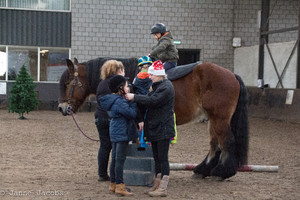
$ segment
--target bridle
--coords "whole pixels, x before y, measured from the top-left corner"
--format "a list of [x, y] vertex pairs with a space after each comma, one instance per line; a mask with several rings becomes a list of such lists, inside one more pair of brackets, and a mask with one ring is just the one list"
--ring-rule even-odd
[[[69, 92], [67, 96], [67, 98], [61, 100], [61, 102], [67, 102], [66, 112], [65, 110], [65, 112], [69, 115], [71, 115], [75, 124], [79, 130], [84, 136], [90, 140], [98, 142], [100, 140], [98, 140], [91, 138], [85, 134], [79, 126], [75, 118], [74, 119], [73, 110], [71, 104], [71, 100], [74, 94], [74, 89], [76, 86], [82, 89], [86, 88], [86, 94], [88, 91], [88, 84], [82, 84], [80, 80], [79, 81], [78, 73], [79, 72], [75, 71], [71, 78], [73, 79], [70, 81], [65, 82], [65, 86], [70, 84], [71, 82], [71, 87]], [[80, 101], [79, 103], [81, 103]], [[84, 99], [83, 100], [84, 102]]]
[[[73, 75], [73, 78], [69, 83], [71, 82], [71, 87], [68, 94], [66, 99], [62, 100], [62, 102], [67, 102], [66, 112], [68, 115], [72, 114], [73, 110], [71, 104], [72, 101], [70, 100], [73, 98], [74, 94], [74, 89], [76, 86], [80, 88], [81, 89], [86, 89], [84, 88], [88, 89], [87, 84], [82, 84], [80, 80], [79, 81], [78, 73], [76, 70]], [[81, 100], [84, 101], [84, 100], [85, 99]], [[67, 85], [66, 83], [65, 85]]]

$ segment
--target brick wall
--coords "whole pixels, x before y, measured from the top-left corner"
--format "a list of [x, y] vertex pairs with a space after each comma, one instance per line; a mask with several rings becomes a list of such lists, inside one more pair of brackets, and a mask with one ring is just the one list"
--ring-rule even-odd
[[[259, 36], [258, 17], [258, 13], [261, 9], [261, 0], [235, 0], [234, 9], [234, 22], [233, 20], [234, 27], [234, 37], [241, 37], [243, 46], [251, 46], [259, 44]], [[287, 28], [294, 27], [298, 26], [299, 12], [299, 0], [270, 0], [269, 21], [269, 30], [275, 30]], [[297, 40], [298, 31], [290, 31], [292, 32], [278, 33], [269, 35], [269, 43], [294, 41]]]
[[[76, 57], [81, 61], [86, 61], [98, 57], [108, 56], [115, 57], [138, 57], [146, 55], [150, 52], [151, 48], [156, 42], [149, 33], [152, 25], [158, 22], [162, 22], [171, 30], [175, 40], [181, 41], [181, 45], [177, 45], [177, 49], [201, 49], [200, 60], [212, 62], [233, 70], [233, 52], [232, 41], [233, 37], [241, 37], [243, 46], [249, 46], [258, 44], [258, 35], [257, 14], [261, 7], [261, 0], [150, 0], [72, 0], [72, 57]], [[298, 25], [298, 16], [299, 0], [271, 0], [270, 11], [273, 10], [270, 20], [270, 29], [292, 27]], [[297, 39], [297, 31], [287, 33], [274, 35], [270, 36], [270, 42], [287, 41]]]

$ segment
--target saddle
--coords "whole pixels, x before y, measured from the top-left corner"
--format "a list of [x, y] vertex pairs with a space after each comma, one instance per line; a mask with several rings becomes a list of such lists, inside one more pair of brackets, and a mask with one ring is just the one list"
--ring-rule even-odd
[[166, 71], [167, 77], [170, 81], [175, 80], [185, 76], [191, 72], [196, 66], [202, 63], [202, 61], [197, 61], [197, 62], [189, 64], [177, 66]]

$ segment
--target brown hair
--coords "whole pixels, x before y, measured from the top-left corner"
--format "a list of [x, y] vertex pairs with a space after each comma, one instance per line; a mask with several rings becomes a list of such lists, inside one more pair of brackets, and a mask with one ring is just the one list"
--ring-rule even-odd
[[122, 62], [115, 60], [109, 60], [107, 61], [103, 64], [103, 65], [101, 69], [101, 79], [103, 80], [110, 76], [115, 75], [117, 74], [119, 70], [124, 70], [124, 66], [123, 66]]

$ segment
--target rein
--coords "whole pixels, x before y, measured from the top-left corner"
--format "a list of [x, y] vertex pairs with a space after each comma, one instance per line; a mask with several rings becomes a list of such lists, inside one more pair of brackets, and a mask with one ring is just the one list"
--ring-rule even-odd
[[71, 113], [71, 115], [76, 125], [79, 130], [84, 136], [90, 140], [97, 142], [98, 142], [100, 141], [92, 138], [91, 138], [88, 136], [82, 131], [74, 117], [73, 113]]
[[83, 85], [79, 80], [78, 76], [78, 72], [75, 71], [74, 75], [74, 79], [72, 81], [72, 85], [70, 91], [68, 101], [67, 99], [68, 104], [67, 111], [72, 117], [76, 125], [79, 130], [84, 136], [90, 140], [97, 142], [98, 142], [100, 141], [92, 138], [91, 138], [85, 134], [79, 126], [72, 112], [72, 108], [70, 106], [72, 95], [73, 97], [74, 89], [75, 85], [77, 84], [80, 89], [81, 87], [82, 89]]
[[68, 103], [68, 107], [70, 107], [71, 102], [71, 98], [73, 97], [74, 92], [74, 88], [76, 85], [81, 89], [88, 86], [87, 84], [82, 84], [80, 81], [78, 77], [78, 72], [75, 71], [73, 77], [72, 81], [71, 82], [72, 84], [70, 89], [69, 94], [67, 99], [64, 99], [61, 101], [66, 102]]

